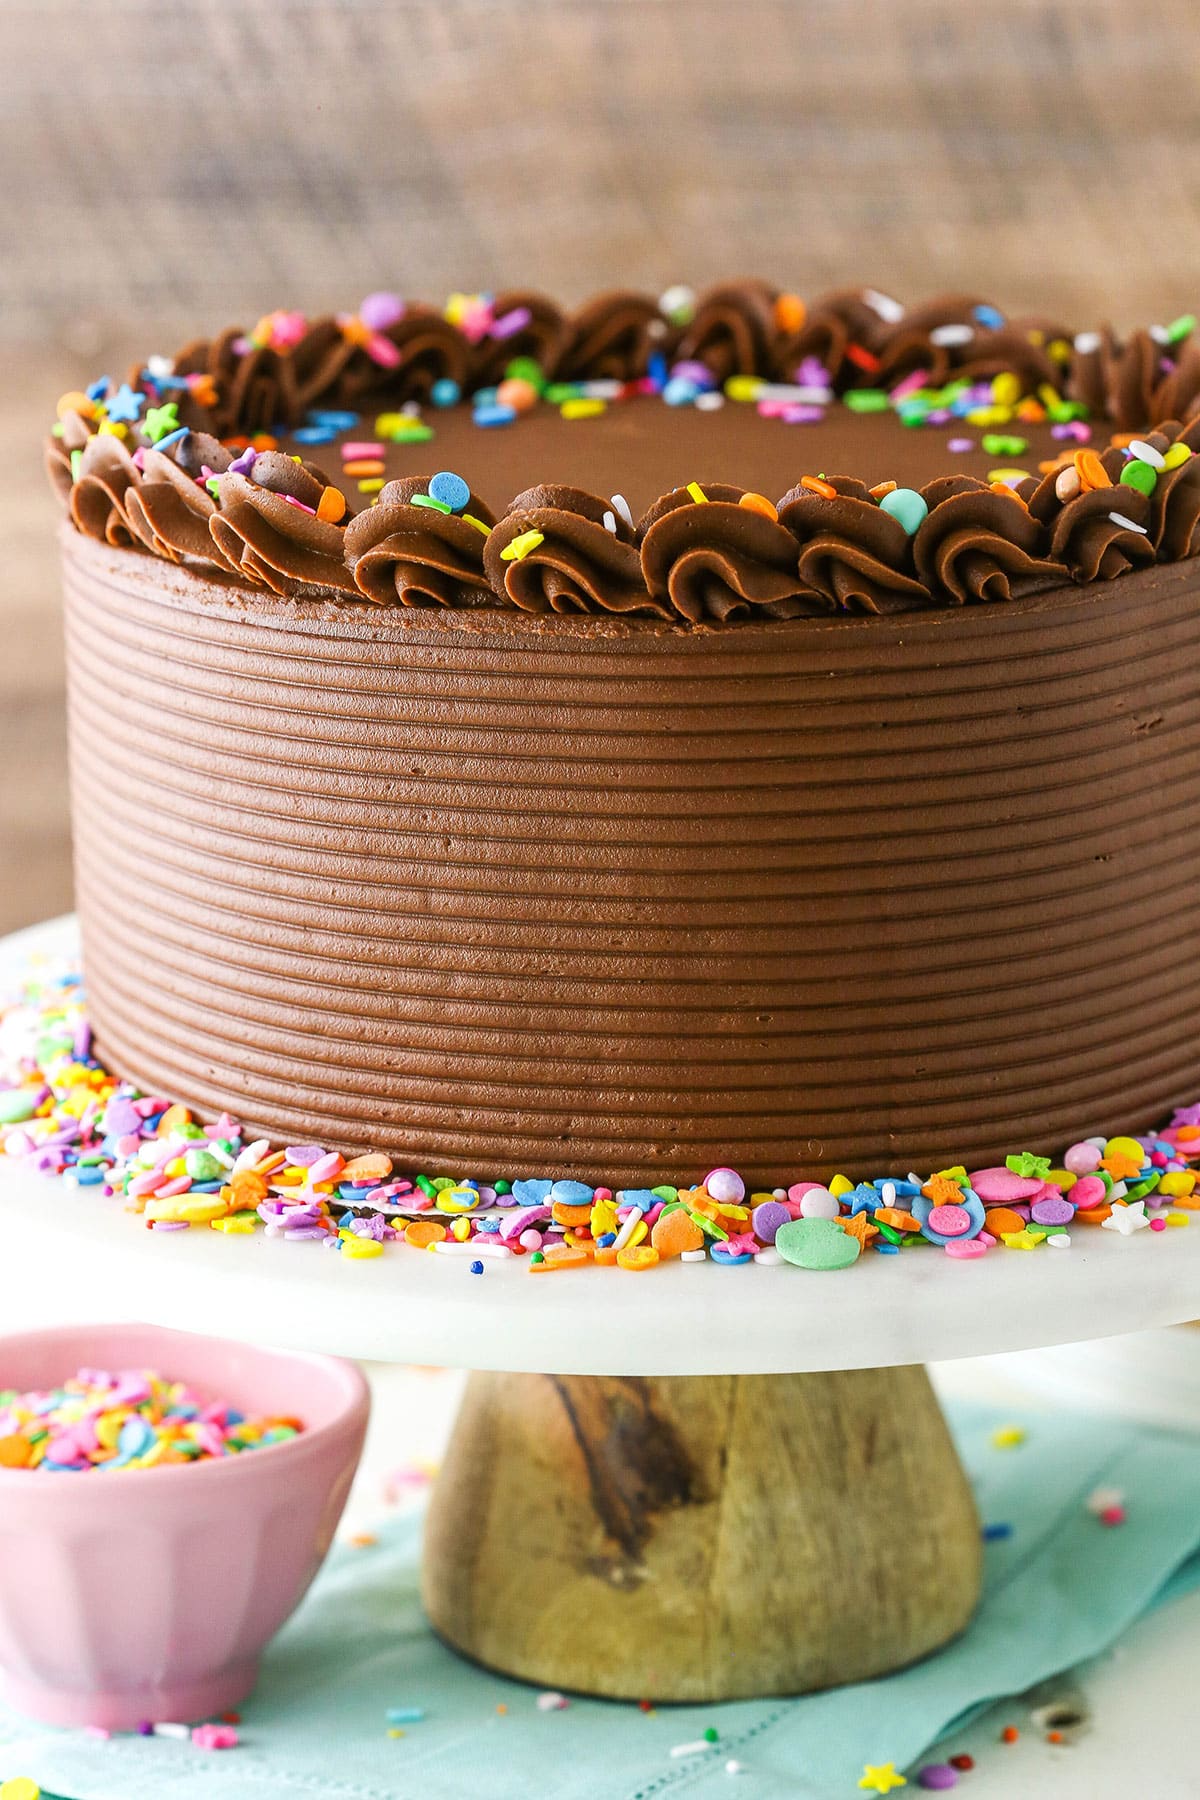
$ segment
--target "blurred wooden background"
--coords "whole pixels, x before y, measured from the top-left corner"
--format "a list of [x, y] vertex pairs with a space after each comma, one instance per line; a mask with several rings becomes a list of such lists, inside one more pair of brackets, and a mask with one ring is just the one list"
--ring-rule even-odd
[[143, 353], [280, 304], [334, 310], [383, 285], [420, 297], [531, 281], [570, 301], [615, 281], [660, 288], [745, 271], [811, 292], [858, 278], [913, 300], [945, 286], [977, 286], [1003, 305], [1058, 311], [1069, 325], [1165, 321], [1200, 301], [1200, 41], [1195, 0], [1092, 0], [1076, 8], [1046, 0], [548, 0], [283, 0], [237, 7], [187, 0], [0, 0], [0, 394], [0, 609], [0, 745], [4, 774], [0, 929], [70, 904], [53, 516], [40, 475], [40, 438], [58, 393]]

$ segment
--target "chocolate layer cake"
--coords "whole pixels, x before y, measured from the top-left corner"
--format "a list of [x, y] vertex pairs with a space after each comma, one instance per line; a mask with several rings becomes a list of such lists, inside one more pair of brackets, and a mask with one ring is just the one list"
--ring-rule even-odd
[[374, 295], [355, 316], [311, 322], [283, 313], [63, 399], [49, 462], [70, 514], [64, 537], [78, 890], [89, 994], [101, 1054], [121, 1073], [208, 1110], [227, 1108], [273, 1139], [388, 1149], [406, 1163], [476, 1173], [566, 1174], [639, 1185], [732, 1163], [754, 1183], [933, 1166], [1155, 1121], [1200, 1078], [1189, 951], [1200, 921], [1196, 648], [1200, 645], [1200, 345], [1191, 320], [1128, 339], [1003, 317], [974, 296], [907, 311], [866, 289], [813, 304], [747, 282], [701, 297], [608, 295], [570, 317], [533, 294], [455, 300], [444, 314]]

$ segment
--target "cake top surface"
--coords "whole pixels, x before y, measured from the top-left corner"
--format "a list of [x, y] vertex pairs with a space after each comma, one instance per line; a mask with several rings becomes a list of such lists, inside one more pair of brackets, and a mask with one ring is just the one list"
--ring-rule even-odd
[[734, 624], [743, 619], [896, 612], [1005, 600], [1196, 554], [1200, 530], [1200, 332], [1191, 316], [1120, 339], [1110, 329], [1076, 332], [1048, 318], [1011, 319], [975, 295], [948, 295], [911, 309], [870, 288], [841, 290], [811, 303], [752, 280], [694, 293], [605, 293], [569, 315], [536, 292], [454, 296], [442, 310], [374, 293], [353, 313], [312, 320], [284, 310], [184, 349], [60, 398], [47, 464], [73, 524], [81, 533], [273, 594], [420, 608], [502, 608], [512, 613], [617, 614], [691, 627]]

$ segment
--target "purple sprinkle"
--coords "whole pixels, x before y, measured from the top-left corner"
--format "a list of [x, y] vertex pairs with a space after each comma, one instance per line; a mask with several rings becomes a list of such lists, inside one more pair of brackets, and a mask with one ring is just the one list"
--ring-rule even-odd
[[973, 450], [975, 446], [975, 440], [965, 437], [956, 437], [950, 439], [947, 444], [947, 450], [952, 453], [963, 454]]
[[782, 406], [777, 416], [786, 423], [795, 424], [819, 423], [825, 416], [824, 408], [818, 406], [802, 404]]
[[326, 1153], [324, 1149], [315, 1145], [286, 1147], [285, 1155], [290, 1165], [300, 1167], [308, 1167], [322, 1159]]
[[381, 332], [404, 317], [405, 305], [401, 297], [389, 292], [377, 292], [366, 296], [359, 309], [359, 318], [371, 331]]
[[945, 1791], [956, 1787], [958, 1783], [958, 1773], [951, 1764], [930, 1764], [923, 1767], [917, 1775], [917, 1785], [926, 1791]]
[[826, 387], [830, 380], [830, 371], [814, 356], [806, 356], [794, 373], [796, 385]]
[[156, 1220], [152, 1222], [151, 1229], [155, 1231], [176, 1231], [189, 1229], [188, 1222], [180, 1220]]
[[706, 365], [697, 361], [683, 360], [672, 365], [670, 372], [671, 378], [689, 381], [704, 391], [712, 390], [716, 385], [715, 377]]
[[528, 307], [518, 307], [491, 322], [488, 334], [494, 339], [506, 339], [517, 334], [531, 324], [533, 315]]
[[250, 478], [258, 453], [252, 445], [241, 452], [230, 465], [228, 472]]

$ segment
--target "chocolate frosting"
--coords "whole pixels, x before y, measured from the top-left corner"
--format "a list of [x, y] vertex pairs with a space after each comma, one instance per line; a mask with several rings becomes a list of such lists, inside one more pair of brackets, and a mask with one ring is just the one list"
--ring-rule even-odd
[[[491, 603], [493, 598], [484, 566], [485, 533], [465, 518], [412, 504], [413, 495], [427, 495], [429, 477], [411, 477], [387, 483], [375, 504], [350, 522], [345, 533], [345, 552], [360, 593], [381, 605], [397, 600], [405, 607], [467, 606]], [[485, 503], [472, 492], [464, 511], [490, 530], [495, 523]]]
[[346, 594], [358, 594], [355, 582], [345, 563], [343, 527], [321, 520], [300, 507], [290, 506], [288, 498], [231, 471], [218, 477], [219, 510], [210, 520], [210, 532], [218, 549], [233, 569], [252, 583], [282, 594], [297, 588], [333, 589]]
[[1200, 762], [1193, 687], [1200, 646], [1200, 563], [1148, 565], [1110, 584], [891, 617], [748, 619], [729, 631], [623, 616], [560, 616], [281, 597], [107, 546], [69, 529], [63, 533], [79, 908], [97, 1046], [108, 1067], [215, 1117], [224, 1107], [272, 1141], [389, 1151], [407, 1168], [488, 1175], [564, 1175], [642, 1187], [732, 1163], [757, 1191], [809, 1176], [994, 1164], [1017, 1145], [1041, 1148], [1155, 1123], [1171, 1098], [1200, 1089], [1193, 946], [1200, 931]]
[[556, 367], [564, 336], [565, 319], [561, 309], [544, 295], [529, 290], [505, 290], [494, 297], [491, 308], [494, 321], [504, 321], [517, 314], [528, 313], [529, 321], [516, 330], [497, 337], [491, 330], [472, 349], [469, 375], [472, 388], [494, 385], [501, 380], [508, 365], [517, 358], [531, 358], [547, 371]]
[[787, 620], [815, 610], [812, 593], [798, 573], [795, 541], [787, 530], [763, 514], [739, 504], [744, 490], [721, 483], [702, 484], [707, 502], [699, 504], [686, 488], [673, 490], [645, 515], [638, 528], [645, 585], [653, 600], [693, 624], [725, 622], [741, 615]]
[[851, 478], [836, 478], [828, 484], [837, 490], [832, 498], [798, 486], [781, 500], [779, 510], [780, 522], [800, 544], [798, 571], [806, 587], [824, 598], [825, 610], [876, 613], [902, 612], [929, 604], [929, 594], [914, 575], [909, 540], [902, 526], [871, 499], [865, 485]]
[[565, 326], [563, 343], [553, 371], [555, 379], [605, 378], [632, 381], [646, 374], [650, 355], [666, 332], [656, 301], [633, 292], [620, 292], [597, 297], [582, 308]]
[[[483, 561], [494, 592], [528, 613], [656, 612], [667, 617], [670, 609], [649, 596], [633, 532], [622, 515], [602, 500], [581, 490], [560, 486], [543, 486], [520, 493], [487, 541]], [[542, 540], [518, 559], [503, 554], [528, 533], [537, 533]]]
[[781, 344], [773, 313], [776, 290], [761, 281], [745, 281], [713, 287], [700, 300], [691, 324], [684, 329], [673, 349], [675, 359], [703, 361], [719, 382], [738, 374], [747, 375], [778, 367]]
[[912, 550], [917, 575], [931, 594], [958, 603], [1006, 601], [1062, 584], [1068, 573], [1063, 563], [1048, 559], [1046, 530], [1016, 498], [998, 492], [981, 483], [966, 483], [958, 493], [946, 495], [933, 505], [929, 488], [923, 494], [931, 509], [914, 536]]

